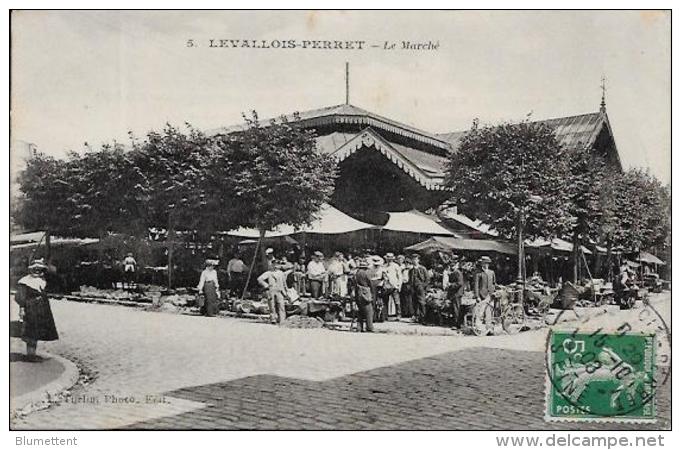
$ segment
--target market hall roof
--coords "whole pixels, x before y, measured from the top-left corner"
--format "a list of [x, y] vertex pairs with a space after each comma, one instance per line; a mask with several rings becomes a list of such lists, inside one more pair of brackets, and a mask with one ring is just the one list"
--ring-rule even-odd
[[[349, 104], [343, 104], [284, 115], [287, 120], [292, 121], [299, 118], [303, 126], [315, 127], [324, 124], [353, 124], [368, 127], [372, 127], [407, 137], [436, 147], [445, 151], [449, 151], [450, 147], [446, 141], [435, 134], [417, 128], [379, 115]], [[246, 130], [246, 124], [235, 125], [206, 131], [208, 135], [226, 134]], [[270, 119], [260, 121], [264, 123], [270, 123]]]
[[[451, 146], [447, 142], [433, 134], [379, 115], [349, 104], [342, 104], [283, 116], [288, 120], [293, 121], [299, 119], [302, 126], [312, 128], [324, 127], [339, 130], [319, 134], [317, 141], [318, 152], [333, 155], [340, 163], [361, 148], [372, 148], [379, 152], [428, 190], [444, 190], [444, 168]], [[207, 135], [221, 135], [240, 132], [246, 129], [246, 124], [208, 130]], [[346, 125], [351, 125], [355, 130], [346, 130]], [[268, 123], [273, 119], [265, 119], [261, 123]]]
[[[428, 190], [443, 190], [447, 157], [452, 152], [457, 150], [466, 131], [436, 134], [387, 118], [350, 104], [341, 104], [282, 116], [291, 121], [299, 119], [302, 126], [312, 128], [323, 128], [325, 132], [320, 132], [317, 141], [318, 150], [324, 153], [334, 155], [339, 163], [362, 147], [376, 149], [411, 177]], [[604, 130], [610, 138], [613, 151], [613, 160], [621, 167], [620, 161], [607, 115], [604, 109], [599, 112], [538, 121], [554, 128], [559, 142], [567, 149], [582, 147], [592, 148]], [[246, 129], [246, 123], [237, 126], [223, 127], [207, 131], [208, 136], [235, 133]], [[265, 119], [261, 123], [269, 123], [271, 119]]]
[[[554, 129], [557, 139], [562, 146], [567, 149], [589, 148], [593, 147], [602, 131], [606, 131], [612, 140], [612, 144], [614, 148], [614, 155], [621, 168], [621, 164], [614, 140], [614, 136], [612, 130], [608, 117], [605, 111], [591, 113], [536, 121], [532, 123], [542, 123], [547, 125]], [[468, 131], [457, 131], [454, 132], [438, 134], [438, 137], [446, 141], [450, 144], [452, 151], [456, 151], [459, 147], [462, 139]]]

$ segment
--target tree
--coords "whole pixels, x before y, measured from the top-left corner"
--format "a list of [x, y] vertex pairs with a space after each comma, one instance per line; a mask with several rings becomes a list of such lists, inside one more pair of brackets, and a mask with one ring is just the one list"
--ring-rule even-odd
[[566, 184], [567, 212], [572, 217], [570, 233], [572, 237], [573, 282], [578, 283], [578, 268], [581, 255], [580, 251], [583, 241], [597, 241], [599, 237], [599, 227], [603, 213], [603, 205], [601, 201], [601, 191], [606, 171], [605, 161], [586, 147], [566, 152], [567, 167], [568, 167]]
[[71, 185], [69, 181], [67, 161], [54, 158], [38, 152], [34, 157], [28, 160], [26, 167], [18, 176], [19, 189], [21, 193], [15, 213], [17, 223], [26, 230], [47, 230], [64, 235], [74, 235], [74, 218], [77, 213]]
[[285, 117], [278, 121], [273, 120], [263, 127], [254, 111], [251, 118], [244, 116], [247, 128], [243, 131], [217, 137], [211, 158], [211, 166], [206, 185], [209, 208], [232, 216], [234, 225], [259, 229], [261, 241], [267, 232], [282, 224], [298, 227], [312, 222], [323, 203], [328, 200], [333, 190], [336, 173], [336, 162], [332, 157], [316, 152], [315, 132], [299, 127], [297, 117], [290, 123]]
[[632, 169], [615, 177], [611, 177], [604, 186], [604, 198], [608, 207], [606, 213], [607, 225], [604, 229], [604, 235], [616, 246], [620, 246], [629, 251], [637, 251], [664, 244], [669, 234], [669, 225], [670, 221], [668, 216], [670, 195], [665, 186], [657, 179], [647, 172], [640, 169]]
[[447, 164], [446, 185], [454, 191], [450, 202], [456, 205], [464, 213], [490, 224], [504, 237], [517, 239], [519, 252], [518, 275], [522, 277], [524, 238], [549, 237], [563, 234], [569, 228], [570, 218], [567, 209], [567, 201], [564, 195], [566, 166], [564, 153], [551, 128], [545, 124], [528, 122], [480, 127], [476, 120], [469, 132], [463, 137], [457, 152], [452, 153]]
[[133, 160], [135, 165], [145, 177], [145, 185], [144, 189], [147, 194], [147, 226], [165, 228], [167, 235], [168, 275], [168, 288], [172, 287], [173, 275], [173, 252], [178, 230], [194, 230], [198, 224], [206, 202], [204, 189], [211, 142], [204, 134], [187, 124], [188, 132], [184, 133], [177, 128], [168, 124], [161, 132], [152, 131], [148, 133], [143, 142], [133, 140]]
[[110, 233], [138, 234], [145, 229], [146, 203], [148, 196], [146, 185], [146, 176], [136, 164], [132, 154], [126, 152], [122, 145], [115, 142], [111, 144], [105, 144], [98, 151], [89, 150], [82, 155], [72, 154], [68, 162], [68, 171], [72, 193], [72, 200], [77, 211], [74, 218], [77, 224], [78, 234], [85, 236], [97, 236], [101, 238]]

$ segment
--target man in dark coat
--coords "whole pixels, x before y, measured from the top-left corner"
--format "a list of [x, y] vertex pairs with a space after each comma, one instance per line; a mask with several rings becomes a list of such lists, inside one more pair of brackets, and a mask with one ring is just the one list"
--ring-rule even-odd
[[373, 304], [374, 298], [372, 291], [372, 282], [369, 275], [368, 268], [368, 262], [363, 258], [359, 263], [358, 269], [354, 277], [355, 291], [355, 300], [358, 311], [358, 324], [360, 332], [364, 332], [366, 327], [366, 332], [374, 332], [373, 324], [374, 314]]
[[[496, 291], [496, 281], [495, 272], [488, 268], [492, 260], [486, 256], [482, 256], [479, 261], [481, 268], [475, 275], [474, 288], [476, 302], [478, 302], [478, 307], [482, 307], [486, 304], [493, 307], [491, 295]], [[491, 324], [493, 320], [492, 313], [492, 308], [485, 308], [484, 323]]]
[[429, 280], [428, 270], [420, 264], [420, 256], [416, 253], [412, 258], [413, 267], [410, 271], [410, 284], [412, 289], [413, 301], [415, 312], [415, 320], [420, 323], [425, 323], [426, 303], [426, 291]]
[[491, 258], [483, 255], [480, 259], [481, 270], [475, 274], [474, 292], [477, 300], [487, 300], [496, 289], [496, 283], [495, 272], [488, 267], [491, 262]]
[[453, 255], [450, 266], [443, 275], [443, 285], [445, 285], [447, 296], [451, 303], [451, 309], [455, 327], [460, 328], [463, 316], [462, 311], [461, 302], [464, 292], [464, 279], [462, 271], [460, 269], [457, 255]]

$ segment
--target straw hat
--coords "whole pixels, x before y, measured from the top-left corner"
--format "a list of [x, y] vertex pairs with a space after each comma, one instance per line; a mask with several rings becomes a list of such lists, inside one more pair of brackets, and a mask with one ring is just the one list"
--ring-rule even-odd
[[41, 258], [39, 259], [35, 259], [28, 267], [29, 270], [42, 270], [46, 271], [48, 267], [47, 266], [44, 261], [45, 260]]
[[373, 255], [372, 257], [371, 255], [371, 260], [374, 264], [379, 265], [383, 265], [385, 262], [385, 260], [381, 257], [377, 255]]
[[488, 263], [488, 264], [492, 262], [491, 258], [490, 258], [487, 256], [482, 256], [479, 261], [481, 262], [479, 263]]

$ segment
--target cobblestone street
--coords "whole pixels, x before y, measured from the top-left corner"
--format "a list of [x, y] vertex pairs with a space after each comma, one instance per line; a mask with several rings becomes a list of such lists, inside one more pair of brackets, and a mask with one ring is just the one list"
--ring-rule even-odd
[[[94, 377], [94, 381], [76, 388], [70, 400], [19, 419], [12, 426], [16, 429], [111, 429], [116, 428], [189, 429], [556, 429], [667, 428], [670, 424], [670, 382], [658, 390], [658, 423], [649, 425], [577, 424], [548, 424], [544, 422], [544, 355], [545, 329], [512, 336], [479, 337], [463, 336], [405, 336], [382, 334], [372, 335], [316, 329], [287, 329], [235, 319], [194, 317], [141, 311], [123, 307], [51, 301], [61, 340], [38, 348], [69, 358]], [[668, 320], [670, 296], [655, 300], [655, 307]], [[617, 313], [624, 317], [634, 311]]]

